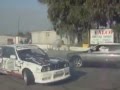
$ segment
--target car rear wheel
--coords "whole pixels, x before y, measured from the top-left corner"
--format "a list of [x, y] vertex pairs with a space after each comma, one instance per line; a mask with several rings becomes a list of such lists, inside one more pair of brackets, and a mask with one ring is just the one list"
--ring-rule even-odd
[[78, 56], [73, 56], [71, 59], [71, 63], [73, 67], [79, 68], [82, 67], [82, 61], [80, 57]]
[[34, 83], [34, 77], [31, 71], [30, 70], [26, 70], [24, 71], [23, 72], [23, 78], [26, 85], [29, 85]]

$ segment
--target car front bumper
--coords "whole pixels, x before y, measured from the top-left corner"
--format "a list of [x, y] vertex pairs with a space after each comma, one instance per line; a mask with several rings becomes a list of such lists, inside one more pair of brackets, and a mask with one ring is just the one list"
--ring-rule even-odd
[[69, 67], [66, 68], [58, 70], [51, 71], [42, 73], [41, 75], [36, 74], [35, 77], [35, 83], [42, 83], [42, 84], [46, 83], [50, 83], [55, 82], [66, 79], [70, 77], [70, 72]]

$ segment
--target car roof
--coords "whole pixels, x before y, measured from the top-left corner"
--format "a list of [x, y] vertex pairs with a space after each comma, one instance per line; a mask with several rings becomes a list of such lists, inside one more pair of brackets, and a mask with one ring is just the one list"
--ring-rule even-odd
[[28, 49], [35, 48], [40, 48], [36, 45], [30, 44], [12, 44], [10, 45], [0, 45], [1, 46], [12, 47], [17, 49], [18, 50]]

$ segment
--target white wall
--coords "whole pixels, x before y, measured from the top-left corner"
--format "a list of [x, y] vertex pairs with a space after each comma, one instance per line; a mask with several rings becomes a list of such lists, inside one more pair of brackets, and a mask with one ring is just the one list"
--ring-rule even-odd
[[1, 35], [0, 38], [0, 44], [8, 44], [8, 39], [12, 39], [14, 44], [19, 44], [20, 40], [24, 40], [23, 41], [27, 38], [15, 36], [13, 36]]
[[32, 43], [35, 43], [33, 44], [39, 43], [39, 33], [35, 32], [30, 33], [32, 34]]
[[[52, 44], [58, 39], [60, 39], [60, 36], [55, 33], [57, 32], [53, 31], [40, 31], [36, 32], [31, 32], [32, 36], [32, 43], [35, 44]], [[62, 39], [64, 42], [64, 44], [70, 44], [70, 40], [65, 37], [62, 37]]]
[[8, 44], [8, 39], [13, 39], [14, 44], [15, 42], [15, 37], [13, 36], [7, 36], [1, 35], [0, 38], [0, 44]]
[[59, 38], [55, 31], [41, 31], [37, 32], [32, 32], [32, 43], [35, 44], [53, 44], [54, 41]]

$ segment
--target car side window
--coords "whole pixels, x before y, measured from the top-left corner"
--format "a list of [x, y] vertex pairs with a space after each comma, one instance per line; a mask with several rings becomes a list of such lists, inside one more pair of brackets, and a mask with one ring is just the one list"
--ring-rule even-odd
[[3, 57], [8, 58], [10, 58], [10, 55], [15, 55], [16, 57], [15, 49], [12, 47], [3, 47]]
[[93, 52], [94, 51], [97, 52], [95, 51], [100, 51], [100, 47], [103, 47], [101, 45], [98, 45], [94, 46]]
[[97, 46], [91, 46], [90, 49], [92, 52], [100, 51], [99, 50], [100, 45], [95, 45]]

